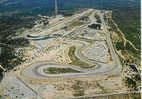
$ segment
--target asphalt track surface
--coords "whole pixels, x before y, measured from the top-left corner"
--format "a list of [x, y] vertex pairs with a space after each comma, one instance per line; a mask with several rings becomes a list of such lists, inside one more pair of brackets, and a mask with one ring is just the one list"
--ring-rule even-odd
[[[22, 75], [32, 78], [46, 79], [51, 78], [68, 77], [86, 76], [93, 76], [99, 74], [105, 74], [109, 72], [114, 70], [117, 67], [115, 63], [113, 62], [109, 64], [101, 63], [91, 60], [88, 59], [81, 54], [81, 48], [83, 48], [87, 46], [88, 45], [84, 42], [80, 42], [82, 41], [74, 40], [76, 41], [67, 41], [69, 42], [76, 45], [77, 46], [81, 46], [79, 47], [75, 47], [77, 48], [75, 52], [75, 54], [80, 60], [90, 64], [95, 64], [96, 66], [92, 68], [82, 68], [79, 66], [68, 64], [61, 64], [53, 62], [41, 62], [35, 63], [30, 66], [24, 70], [21, 74]], [[71, 68], [75, 70], [80, 71], [80, 73], [72, 73], [56, 74], [47, 74], [43, 72], [44, 67], [45, 68], [49, 68], [50, 67]], [[77, 45], [78, 44], [80, 45]]]
[[[85, 48], [88, 46], [87, 42], [76, 40], [69, 40], [64, 42], [69, 43], [70, 43], [76, 46], [75, 56], [79, 58], [80, 60], [85, 62], [89, 64], [93, 64], [97, 65], [93, 68], [82, 68], [79, 66], [77, 66], [69, 64], [60, 64], [53, 62], [41, 62], [35, 63], [30, 66], [21, 72], [21, 76], [22, 75], [26, 77], [42, 79], [55, 78], [73, 77], [82, 76], [94, 76], [100, 74], [104, 74], [113, 73], [117, 74], [120, 73], [121, 69], [121, 67], [119, 59], [115, 52], [114, 48], [113, 47], [112, 42], [110, 38], [110, 34], [107, 29], [103, 16], [105, 15], [101, 14], [100, 16], [104, 30], [104, 32], [106, 36], [106, 40], [108, 45], [110, 49], [110, 53], [113, 60], [111, 63], [107, 64], [98, 62], [94, 60], [90, 60], [83, 56], [80, 49]], [[70, 68], [74, 69], [76, 70], [81, 72], [79, 73], [72, 73], [56, 74], [47, 74], [43, 72], [43, 68], [53, 67]]]

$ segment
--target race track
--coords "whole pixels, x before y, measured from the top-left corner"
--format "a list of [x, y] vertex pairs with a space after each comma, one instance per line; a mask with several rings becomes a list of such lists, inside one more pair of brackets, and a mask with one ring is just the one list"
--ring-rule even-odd
[[[106, 39], [107, 44], [110, 50], [110, 54], [113, 61], [112, 61], [109, 63], [107, 63], [101, 62], [84, 57], [84, 55], [82, 53], [82, 49], [86, 48], [90, 45], [87, 42], [78, 40], [66, 40], [63, 42], [68, 43], [69, 43], [76, 47], [75, 53], [74, 53], [77, 58], [84, 62], [89, 64], [96, 65], [95, 67], [91, 68], [82, 68], [79, 66], [68, 64], [61, 64], [53, 62], [41, 62], [35, 63], [29, 66], [21, 72], [21, 75], [27, 77], [38, 79], [43, 79], [63, 77], [68, 77], [85, 76], [93, 76], [99, 74], [107, 74], [109, 73], [120, 74], [121, 69], [121, 65], [119, 59], [114, 50], [111, 39], [110, 38], [110, 34], [107, 29], [104, 21], [103, 14], [100, 14], [101, 22], [102, 20], [103, 32], [105, 33]], [[49, 68], [50, 67], [56, 67], [67, 68], [71, 68], [75, 70], [80, 71], [80, 73], [73, 73], [55, 74], [47, 74], [43, 72], [44, 67], [45, 68]], [[91, 54], [95, 53], [94, 51], [90, 51]]]

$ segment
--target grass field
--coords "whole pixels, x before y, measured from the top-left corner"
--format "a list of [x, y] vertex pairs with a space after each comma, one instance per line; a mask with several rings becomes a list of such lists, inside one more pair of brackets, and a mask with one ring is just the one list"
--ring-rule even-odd
[[49, 68], [44, 69], [44, 72], [48, 74], [55, 74], [68, 73], [77, 73], [81, 72], [70, 68], [59, 68], [55, 67], [51, 67]]
[[81, 37], [72, 37], [73, 40], [77, 40], [84, 41], [90, 43], [90, 44], [94, 42], [94, 40], [89, 39]]
[[68, 54], [70, 58], [72, 61], [70, 64], [79, 66], [83, 68], [88, 68], [92, 67], [92, 66], [82, 61], [75, 56], [75, 52], [76, 48], [77, 47], [73, 46], [71, 48], [70, 46], [69, 53]]

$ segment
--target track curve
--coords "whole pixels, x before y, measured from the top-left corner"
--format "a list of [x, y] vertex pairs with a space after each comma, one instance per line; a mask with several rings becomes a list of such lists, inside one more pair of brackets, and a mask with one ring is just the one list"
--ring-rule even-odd
[[[114, 69], [114, 64], [112, 63], [109, 64], [99, 63], [96, 61], [91, 61], [82, 55], [81, 50], [82, 48], [86, 48], [89, 44], [88, 43], [84, 41], [74, 40], [68, 40], [64, 42], [69, 43], [70, 43], [76, 46], [77, 50], [76, 48], [75, 54], [80, 60], [90, 64], [96, 64], [96, 66], [92, 68], [82, 68], [78, 66], [69, 64], [61, 64], [53, 62], [40, 62], [33, 64], [24, 70], [21, 74], [22, 75], [27, 76], [33, 78], [38, 78], [36, 77], [40, 78], [45, 79], [51, 78], [66, 77], [85, 76], [93, 76], [97, 74], [107, 73], [108, 72]], [[43, 72], [44, 67], [45, 68], [49, 68], [47, 67], [58, 67], [71, 68], [75, 70], [80, 71], [80, 73], [72, 73], [56, 74], [47, 74]]]
[[[21, 72], [21, 75], [33, 78], [41, 78], [43, 79], [63, 77], [68, 77], [85, 76], [93, 76], [99, 74], [104, 74], [110, 72], [112, 72], [114, 69], [119, 72], [121, 69], [120, 62], [117, 55], [116, 54], [112, 45], [112, 43], [110, 37], [110, 33], [107, 31], [103, 17], [103, 14], [101, 14], [100, 17], [102, 21], [102, 24], [104, 28], [104, 32], [106, 35], [106, 40], [111, 52], [110, 51], [113, 60], [112, 62], [107, 64], [98, 62], [99, 61], [91, 60], [90, 60], [85, 57], [84, 58], [81, 52], [81, 48], [82, 49], [88, 46], [89, 45], [88, 43], [84, 41], [74, 40], [67, 40], [63, 41], [66, 43], [70, 43], [75, 46], [76, 46], [75, 56], [80, 59], [80, 60], [89, 64], [95, 64], [96, 66], [92, 68], [87, 68], [87, 69], [79, 67], [79, 66], [68, 64], [61, 64], [53, 62], [41, 62], [35, 63], [30, 66]], [[79, 71], [82, 73], [73, 73], [57, 74], [51, 74], [53, 75], [46, 74], [43, 72], [43, 68], [54, 67], [61, 67], [59, 66], [64, 67], [66, 67], [74, 69]]]

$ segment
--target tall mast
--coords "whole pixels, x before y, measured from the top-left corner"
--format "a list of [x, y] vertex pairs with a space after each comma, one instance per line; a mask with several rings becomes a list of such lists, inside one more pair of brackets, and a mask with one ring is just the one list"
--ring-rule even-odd
[[55, 0], [55, 15], [59, 14], [58, 13], [58, 9], [57, 0]]

